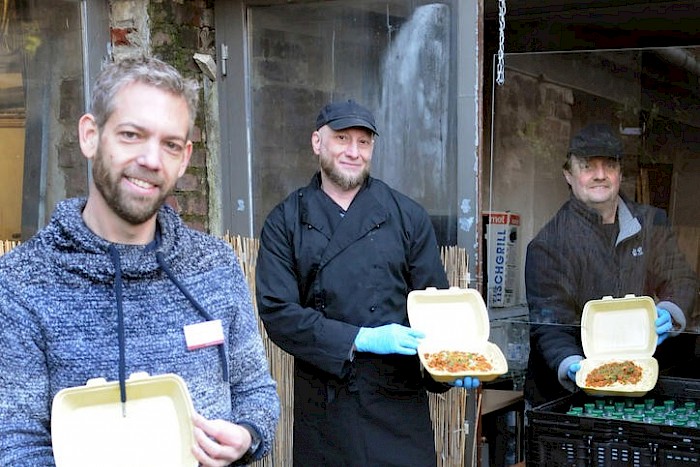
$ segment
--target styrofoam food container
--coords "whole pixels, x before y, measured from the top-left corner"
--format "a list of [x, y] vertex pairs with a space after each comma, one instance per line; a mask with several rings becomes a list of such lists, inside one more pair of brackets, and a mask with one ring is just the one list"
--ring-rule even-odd
[[184, 380], [176, 374], [164, 374], [150, 377], [147, 373], [133, 373], [126, 382], [127, 401], [123, 415], [118, 382], [108, 382], [103, 378], [90, 379], [85, 386], [66, 388], [57, 393], [52, 404], [51, 430], [54, 456], [57, 467], [126, 467], [198, 467], [198, 462], [191, 453], [194, 437], [192, 418], [194, 410], [190, 395]]
[[[581, 368], [576, 374], [576, 384], [588, 394], [635, 397], [642, 396], [655, 387], [658, 377], [658, 362], [653, 356], [658, 341], [654, 323], [657, 317], [655, 301], [650, 297], [644, 296], [627, 295], [622, 298], [605, 297], [601, 299], [588, 301], [584, 307], [581, 322], [581, 335], [585, 358], [581, 362]], [[629, 360], [642, 367], [642, 378], [638, 384], [625, 384], [619, 383], [603, 387], [588, 387], [585, 382], [588, 374], [600, 365], [611, 362], [620, 362]]]
[[[477, 377], [482, 381], [491, 381], [508, 371], [507, 361], [500, 348], [495, 344], [488, 341], [490, 330], [490, 323], [484, 301], [480, 293], [474, 289], [452, 287], [448, 289], [439, 289], [431, 287], [424, 290], [414, 290], [409, 293], [407, 303], [409, 321], [412, 328], [422, 331], [425, 335], [418, 348], [419, 357], [424, 367], [437, 382], [451, 382], [458, 378], [469, 376]], [[477, 372], [454, 373], [433, 370], [426, 365], [424, 354], [438, 352], [443, 350], [481, 353], [492, 364], [492, 370], [485, 372]]]

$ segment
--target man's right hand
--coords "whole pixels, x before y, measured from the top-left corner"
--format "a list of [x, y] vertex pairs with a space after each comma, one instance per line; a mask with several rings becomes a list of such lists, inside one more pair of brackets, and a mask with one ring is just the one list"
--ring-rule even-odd
[[357, 351], [379, 354], [392, 354], [415, 355], [417, 352], [417, 347], [421, 339], [425, 337], [424, 333], [402, 325], [394, 323], [374, 328], [369, 328], [361, 327], [355, 339], [355, 346]]

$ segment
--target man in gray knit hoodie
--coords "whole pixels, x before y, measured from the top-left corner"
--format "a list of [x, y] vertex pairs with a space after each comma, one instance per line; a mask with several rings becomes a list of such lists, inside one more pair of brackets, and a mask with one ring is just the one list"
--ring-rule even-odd
[[[82, 154], [92, 162], [92, 177], [88, 199], [69, 199], [58, 204], [48, 225], [35, 236], [0, 259], [0, 466], [54, 466], [50, 427], [52, 398], [63, 388], [83, 385], [90, 379], [99, 377], [119, 382], [122, 407], [128, 415], [129, 402], [124, 382], [131, 373], [146, 372], [151, 375], [174, 373], [185, 379], [195, 408], [192, 456], [203, 466], [243, 465], [269, 453], [279, 416], [279, 401], [270, 372], [245, 279], [232, 249], [222, 241], [186, 227], [174, 211], [163, 203], [187, 168], [192, 150], [191, 134], [198, 102], [198, 86], [159, 59], [126, 59], [106, 66], [96, 81], [91, 111], [79, 120], [79, 138]], [[221, 338], [194, 340], [183, 332], [185, 325], [214, 324]], [[153, 433], [153, 443], [159, 443], [159, 433]], [[95, 458], [95, 465], [105, 465]]]

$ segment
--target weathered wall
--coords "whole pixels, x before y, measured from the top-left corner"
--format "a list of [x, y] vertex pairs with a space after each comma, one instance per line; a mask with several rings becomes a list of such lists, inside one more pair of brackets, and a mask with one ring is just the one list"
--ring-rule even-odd
[[[205, 78], [193, 59], [195, 53], [215, 54], [214, 37], [213, 0], [113, 0], [109, 3], [111, 8], [110, 23], [114, 60], [134, 55], [151, 54], [173, 65], [186, 76], [197, 79], [202, 85]], [[218, 141], [208, 141], [205, 126], [204, 115], [209, 114], [204, 107], [207, 101], [200, 94], [200, 110], [196, 119], [193, 137], [194, 148], [190, 164], [185, 174], [178, 183], [169, 203], [177, 209], [187, 224], [194, 228], [205, 231], [209, 231], [209, 184], [207, 166], [208, 144], [218, 144]]]
[[[34, 137], [42, 139], [41, 148], [33, 147], [31, 151], [40, 152], [45, 156], [43, 175], [43, 195], [37, 195], [37, 200], [43, 196], [45, 203], [45, 208], [39, 222], [47, 223], [56, 203], [67, 197], [82, 196], [87, 195], [87, 161], [81, 154], [78, 144], [76, 126], [83, 109], [82, 55], [75, 51], [76, 44], [80, 44], [80, 28], [71, 26], [79, 24], [79, 7], [62, 2], [57, 4], [51, 9], [51, 18], [34, 9], [34, 24], [40, 28], [40, 45], [32, 56], [29, 74], [37, 84], [28, 97], [36, 106], [32, 110], [41, 116], [42, 122], [40, 127], [34, 126], [32, 131], [41, 131], [41, 136], [37, 133]], [[34, 72], [42, 76], [33, 76]], [[41, 161], [35, 160], [35, 165]]]
[[496, 118], [494, 122], [493, 164], [483, 164], [484, 179], [492, 182], [484, 189], [483, 210], [510, 211], [521, 214], [521, 223], [518, 235], [518, 263], [520, 267], [519, 294], [519, 303], [525, 303], [524, 273], [524, 255], [527, 244], [548, 218], [552, 216], [568, 195], [567, 185], [562, 176], [561, 168], [571, 129], [573, 94], [571, 90], [557, 85], [545, 83], [526, 75], [513, 72], [508, 77], [504, 85], [496, 89]]

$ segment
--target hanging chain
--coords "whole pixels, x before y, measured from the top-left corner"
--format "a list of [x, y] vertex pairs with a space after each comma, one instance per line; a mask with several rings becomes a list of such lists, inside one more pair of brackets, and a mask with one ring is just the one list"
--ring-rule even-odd
[[505, 80], [504, 69], [504, 42], [505, 24], [506, 4], [506, 0], [498, 0], [499, 6], [499, 42], [496, 81], [498, 85], [503, 85]]

